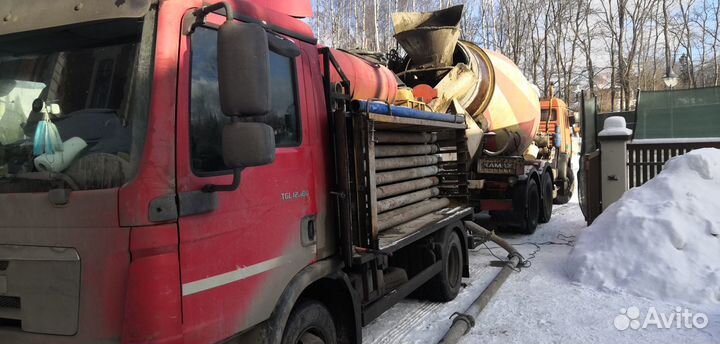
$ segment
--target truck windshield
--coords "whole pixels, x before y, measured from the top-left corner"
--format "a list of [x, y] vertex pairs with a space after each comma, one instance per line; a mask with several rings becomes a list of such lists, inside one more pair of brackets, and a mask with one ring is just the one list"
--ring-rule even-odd
[[83, 190], [119, 187], [131, 177], [131, 145], [142, 132], [133, 132], [131, 122], [145, 118], [143, 114], [131, 113], [130, 95], [143, 22], [123, 20], [50, 31], [46, 33], [36, 33], [29, 37], [15, 38], [0, 37], [0, 193], [46, 191], [55, 187]]
[[549, 120], [550, 121], [555, 121], [556, 119], [556, 111], [554, 110], [550, 110], [544, 109], [542, 110], [541, 111], [541, 121], [544, 122]]

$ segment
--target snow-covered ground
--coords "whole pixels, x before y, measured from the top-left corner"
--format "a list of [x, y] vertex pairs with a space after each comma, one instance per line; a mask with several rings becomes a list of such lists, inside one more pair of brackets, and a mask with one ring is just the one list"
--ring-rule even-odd
[[[531, 258], [532, 266], [512, 274], [483, 312], [476, 319], [476, 325], [461, 343], [613, 343], [720, 343], [720, 307], [707, 305], [688, 305], [672, 301], [658, 301], [614, 290], [600, 290], [573, 282], [568, 277], [566, 263], [572, 247], [563, 243], [574, 240], [586, 227], [575, 196], [568, 204], [555, 207], [551, 221], [539, 227], [536, 233], [530, 236], [504, 235], [527, 258]], [[466, 280], [467, 286], [453, 302], [444, 304], [408, 299], [401, 302], [367, 326], [363, 331], [364, 343], [437, 343], [451, 324], [450, 316], [455, 312], [463, 312], [482, 291], [500, 269], [489, 265], [495, 259], [483, 246], [471, 252], [470, 260], [472, 277]], [[645, 328], [618, 330], [614, 324], [629, 324], [630, 320], [624, 314], [635, 316], [635, 310], [639, 311], [638, 319], [641, 323], [652, 308], [658, 316], [670, 317], [675, 315], [679, 306], [681, 311], [700, 312], [708, 318], [708, 324], [702, 329], [691, 329], [665, 328], [650, 326]], [[501, 257], [505, 256], [502, 250], [496, 248], [495, 253]]]

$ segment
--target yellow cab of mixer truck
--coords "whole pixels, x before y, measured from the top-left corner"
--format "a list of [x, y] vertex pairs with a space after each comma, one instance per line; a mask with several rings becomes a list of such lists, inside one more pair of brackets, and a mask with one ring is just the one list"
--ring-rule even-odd
[[571, 163], [573, 151], [572, 137], [575, 117], [567, 105], [562, 99], [555, 97], [551, 90], [550, 97], [540, 100], [541, 114], [541, 119], [536, 137], [535, 144], [540, 150], [539, 157], [549, 161], [554, 171], [556, 191], [553, 200], [555, 204], [564, 204], [568, 202], [572, 195], [574, 182], [574, 176]]

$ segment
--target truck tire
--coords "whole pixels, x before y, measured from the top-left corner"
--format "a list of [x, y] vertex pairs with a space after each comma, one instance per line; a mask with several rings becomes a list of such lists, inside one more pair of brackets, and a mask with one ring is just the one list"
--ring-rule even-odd
[[447, 230], [442, 245], [442, 251], [443, 267], [440, 273], [428, 282], [425, 287], [425, 295], [429, 300], [439, 302], [445, 302], [453, 300], [458, 294], [460, 290], [463, 268], [463, 254], [461, 242], [457, 233], [452, 230]]
[[514, 213], [516, 220], [518, 223], [516, 229], [519, 233], [526, 234], [533, 234], [537, 228], [540, 210], [541, 206], [540, 201], [540, 196], [537, 183], [534, 179], [530, 178], [524, 183], [517, 184], [514, 189], [513, 206], [515, 208]]
[[550, 173], [544, 173], [541, 180], [540, 190], [541, 192], [541, 209], [539, 219], [539, 223], [546, 223], [550, 221], [552, 214], [552, 209], [554, 201], [553, 198], [553, 183], [552, 178]]
[[557, 197], [553, 201], [553, 203], [558, 204], [564, 204], [568, 203], [571, 198], [573, 193], [575, 177], [573, 172], [572, 167], [569, 161], [567, 166], [566, 171], [567, 178], [563, 190], [558, 191]]
[[283, 335], [282, 344], [337, 344], [337, 336], [334, 322], [331, 314], [323, 304], [314, 300], [305, 300], [300, 303], [294, 308], [289, 317]]

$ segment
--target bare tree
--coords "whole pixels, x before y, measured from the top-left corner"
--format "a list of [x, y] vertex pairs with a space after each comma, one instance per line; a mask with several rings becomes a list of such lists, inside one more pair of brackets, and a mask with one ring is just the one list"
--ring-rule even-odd
[[686, 75], [689, 84], [693, 87], [697, 87], [695, 79], [693, 56], [692, 36], [690, 26], [691, 21], [690, 18], [690, 8], [696, 0], [686, 0], [682, 1], [679, 1], [679, 6], [681, 17], [683, 40], [680, 41], [685, 50], [686, 62]]
[[632, 108], [635, 89], [655, 89], [662, 86], [663, 64], [674, 66], [676, 54], [684, 54], [679, 65], [684, 78], [677, 87], [720, 85], [720, 60], [717, 55], [720, 42], [720, 6], [716, 0], [383, 0], [314, 0], [315, 18], [309, 20], [321, 43], [339, 48], [368, 50], [386, 52], [396, 47], [390, 14], [397, 11], [431, 11], [461, 3], [466, 5], [460, 25], [463, 39], [473, 41], [485, 48], [499, 51], [514, 61], [531, 81], [546, 91], [551, 84], [557, 84], [558, 95], [571, 102], [574, 87], [580, 86], [609, 99], [602, 111]]

